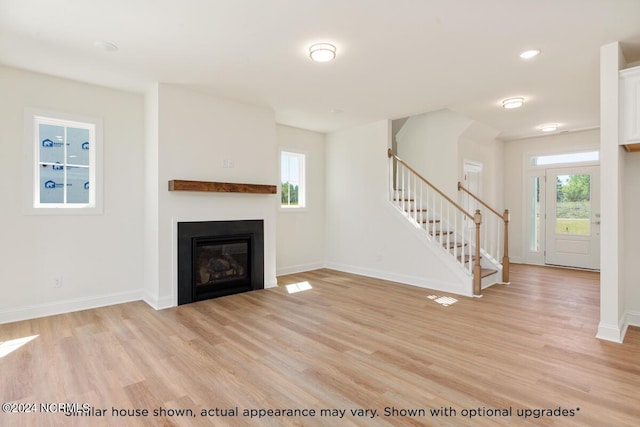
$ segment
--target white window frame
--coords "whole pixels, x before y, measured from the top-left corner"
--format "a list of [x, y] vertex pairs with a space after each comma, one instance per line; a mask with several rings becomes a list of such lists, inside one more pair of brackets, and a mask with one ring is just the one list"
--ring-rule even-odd
[[[30, 108], [26, 108], [24, 114], [24, 163], [23, 210], [25, 214], [48, 215], [99, 215], [103, 213], [103, 157], [102, 152], [103, 126], [102, 119], [52, 111]], [[50, 124], [89, 129], [91, 139], [89, 147], [89, 199], [89, 203], [40, 203], [40, 153], [39, 124]]]
[[[307, 168], [307, 160], [308, 156], [305, 152], [295, 149], [281, 148], [279, 158], [279, 182], [278, 186], [279, 202], [280, 209], [284, 211], [301, 211], [307, 208], [306, 174]], [[298, 205], [283, 205], [281, 201], [282, 183], [281, 174], [282, 176], [282, 156], [285, 154], [301, 158], [299, 174], [298, 195]]]

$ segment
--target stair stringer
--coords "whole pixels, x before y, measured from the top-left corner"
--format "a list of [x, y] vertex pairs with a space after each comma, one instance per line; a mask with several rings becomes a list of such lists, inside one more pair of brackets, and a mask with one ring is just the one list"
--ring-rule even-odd
[[467, 271], [438, 243], [430, 238], [427, 231], [414, 221], [399, 207], [390, 201], [386, 204], [389, 209], [398, 220], [425, 249], [424, 255], [432, 257], [436, 259], [440, 265], [445, 267], [451, 274], [452, 279], [451, 283], [427, 279], [408, 281], [402, 281], [405, 283], [417, 286], [456, 294], [466, 296], [473, 296], [473, 275]]
[[502, 278], [503, 266], [499, 263], [495, 261], [481, 248], [481, 267], [496, 270], [496, 273], [486, 277], [482, 278], [481, 287], [483, 290], [497, 284], [503, 284]]

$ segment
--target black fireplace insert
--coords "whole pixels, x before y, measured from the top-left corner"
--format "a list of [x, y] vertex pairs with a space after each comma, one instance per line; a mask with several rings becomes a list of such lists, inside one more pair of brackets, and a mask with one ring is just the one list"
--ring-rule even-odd
[[243, 220], [235, 221], [178, 222], [178, 305], [264, 288], [264, 249], [263, 220]]

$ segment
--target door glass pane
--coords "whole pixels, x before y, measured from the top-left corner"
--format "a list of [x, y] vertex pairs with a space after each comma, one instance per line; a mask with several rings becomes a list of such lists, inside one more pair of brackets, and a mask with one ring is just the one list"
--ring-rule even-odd
[[540, 181], [540, 177], [532, 177], [532, 198], [531, 202], [532, 210], [531, 208], [530, 228], [531, 232], [530, 237], [530, 250], [534, 252], [539, 252], [540, 248]]
[[556, 225], [555, 229], [557, 234], [561, 234], [582, 235], [586, 236], [590, 235], [591, 201], [590, 174], [575, 174], [573, 175], [557, 175], [556, 180]]

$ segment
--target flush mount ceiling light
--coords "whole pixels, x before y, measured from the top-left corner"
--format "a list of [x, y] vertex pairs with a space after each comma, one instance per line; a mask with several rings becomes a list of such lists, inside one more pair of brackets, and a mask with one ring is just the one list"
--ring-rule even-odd
[[539, 129], [543, 132], [552, 132], [557, 130], [559, 126], [559, 124], [555, 123], [551, 123], [547, 124], [544, 124], [539, 126]]
[[506, 99], [502, 101], [502, 104], [505, 109], [511, 109], [518, 108], [522, 106], [524, 102], [524, 98], [518, 97], [514, 98], [512, 98]]
[[103, 41], [97, 41], [92, 45], [97, 48], [107, 52], [115, 52], [119, 49], [118, 48], [115, 44], [109, 42]]
[[523, 59], [530, 59], [538, 55], [541, 51], [538, 49], [531, 49], [533, 50], [528, 50], [523, 52], [518, 56]]
[[311, 59], [317, 62], [326, 62], [330, 61], [334, 59], [336, 55], [336, 48], [334, 45], [327, 43], [317, 43], [310, 46], [309, 50]]

